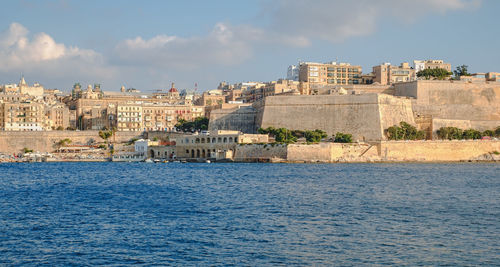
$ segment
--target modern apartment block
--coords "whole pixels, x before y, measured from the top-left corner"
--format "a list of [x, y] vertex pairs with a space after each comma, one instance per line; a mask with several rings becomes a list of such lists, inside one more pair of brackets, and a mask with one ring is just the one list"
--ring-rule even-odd
[[385, 63], [373, 67], [373, 72], [374, 76], [373, 81], [374, 83], [378, 83], [381, 85], [387, 85], [396, 83], [401, 82], [405, 82], [412, 81], [416, 79], [416, 74], [415, 69], [411, 68], [408, 63], [404, 62], [399, 66], [394, 66], [389, 63]]
[[326, 85], [349, 84], [361, 84], [362, 80], [361, 76], [362, 74], [362, 67], [358, 65], [351, 65], [348, 63], [341, 63], [333, 62], [325, 63], [305, 62], [301, 62], [299, 65], [299, 81], [304, 82], [308, 82], [312, 88], [316, 85], [322, 86]]

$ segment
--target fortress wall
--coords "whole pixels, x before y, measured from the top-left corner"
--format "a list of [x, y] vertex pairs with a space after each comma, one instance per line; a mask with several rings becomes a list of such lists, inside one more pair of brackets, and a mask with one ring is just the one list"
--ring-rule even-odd
[[398, 141], [383, 141], [375, 144], [359, 143], [348, 144], [330, 143], [323, 143], [310, 145], [300, 144], [296, 144], [288, 145], [287, 160], [291, 162], [367, 162], [388, 161], [409, 162], [407, 161], [422, 162], [430, 162], [465, 161], [477, 158], [480, 156], [496, 151], [500, 152], [500, 141], [493, 141], [477, 140], [475, 141], [414, 141], [410, 142]]
[[255, 124], [256, 115], [256, 111], [253, 107], [249, 106], [244, 107], [231, 109], [220, 109], [212, 111], [210, 115], [208, 131], [222, 130], [237, 130], [246, 133], [256, 133], [257, 128]]
[[[7, 153], [18, 153], [24, 148], [34, 149], [34, 151], [45, 152], [51, 152], [55, 150], [54, 144], [63, 139], [68, 138], [72, 140], [72, 144], [86, 144], [92, 139], [98, 142], [102, 142], [104, 140], [98, 135], [98, 131], [41, 131], [39, 132], [0, 132], [0, 152]], [[111, 141], [121, 142], [125, 142], [133, 138], [138, 137], [143, 133], [141, 132], [116, 132], [115, 137], [110, 138]]]
[[338, 132], [351, 133], [355, 139], [377, 140], [381, 138], [380, 117], [378, 106], [378, 98], [376, 94], [367, 94], [365, 95], [352, 95], [342, 96], [324, 95], [302, 96], [275, 96], [266, 98], [264, 107], [261, 111], [262, 121], [260, 127], [265, 128], [271, 126], [277, 128], [283, 127], [293, 130], [311, 130], [320, 129], [326, 131], [330, 136]]
[[342, 150], [335, 146], [331, 143], [321, 143], [317, 144], [306, 145], [302, 144], [294, 144], [288, 145], [287, 160], [293, 162], [332, 162], [334, 158], [339, 158], [342, 154]]
[[285, 159], [287, 158], [287, 145], [276, 144], [273, 146], [270, 144], [246, 144], [244, 145], [237, 145], [235, 150], [234, 159], [236, 161], [252, 161], [260, 159], [270, 159], [274, 158]]
[[454, 81], [430, 81], [421, 80], [412, 82], [395, 84], [396, 95], [401, 96], [413, 97], [413, 109], [416, 114], [428, 115], [435, 118], [461, 120], [481, 121], [496, 120], [500, 120], [500, 83], [496, 82], [476, 82]]
[[416, 124], [413, 114], [413, 110], [411, 100], [402, 98], [398, 98], [391, 96], [382, 94], [378, 96], [379, 98], [379, 108], [381, 121], [382, 133], [386, 129], [394, 125], [399, 125], [402, 120], [412, 125]]
[[282, 127], [294, 130], [311, 130], [320, 129], [326, 131], [329, 135], [333, 135], [338, 132], [349, 133], [353, 135], [354, 140], [380, 140], [384, 138], [383, 131], [387, 128], [402, 121], [406, 121], [414, 125], [413, 113], [410, 100], [395, 97], [387, 95], [375, 94], [362, 94], [360, 95], [342, 95], [344, 96], [330, 95], [296, 96], [277, 96], [267, 97], [263, 106], [258, 112], [257, 117], [261, 117], [261, 122], [260, 127], [266, 128], [270, 126], [277, 128]]
[[425, 162], [436, 161], [462, 161], [472, 159], [479, 156], [496, 151], [500, 151], [500, 141], [495, 141], [478, 140], [474, 141], [430, 141], [398, 142], [383, 142], [380, 144], [381, 160], [410, 161], [421, 161]]

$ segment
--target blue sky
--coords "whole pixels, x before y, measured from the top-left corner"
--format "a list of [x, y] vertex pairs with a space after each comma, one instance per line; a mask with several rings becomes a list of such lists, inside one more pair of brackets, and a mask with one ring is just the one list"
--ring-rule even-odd
[[467, 64], [472, 72], [500, 71], [500, 19], [498, 15], [500, 1], [490, 0], [375, 0], [315, 0], [308, 1], [290, 0], [226, 1], [66, 1], [62, 0], [32, 1], [4, 1], [0, 18], [0, 83], [17, 82], [22, 72], [30, 84], [37, 81], [49, 88], [57, 88], [67, 92], [76, 81], [84, 84], [101, 83], [104, 90], [119, 90], [121, 85], [147, 91], [166, 88], [174, 81], [178, 87], [190, 89], [198, 82], [200, 91], [216, 88], [218, 82], [265, 81], [276, 80], [285, 76], [287, 66], [300, 60], [325, 62], [335, 60], [362, 65], [364, 72], [370, 72], [372, 66], [384, 62], [395, 64], [416, 59], [443, 59], [455, 65]]

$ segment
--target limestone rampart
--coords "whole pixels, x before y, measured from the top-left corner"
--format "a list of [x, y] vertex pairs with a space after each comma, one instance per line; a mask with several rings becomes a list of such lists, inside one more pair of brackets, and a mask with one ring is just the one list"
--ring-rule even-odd
[[455, 81], [430, 81], [421, 80], [411, 82], [395, 84], [395, 91], [397, 96], [413, 97], [413, 109], [416, 114], [420, 114], [442, 119], [480, 121], [500, 121], [500, 82], [477, 82]]
[[[61, 140], [67, 138], [71, 140], [72, 144], [79, 145], [79, 144], [83, 145], [89, 143], [89, 141], [93, 140], [97, 142], [102, 142], [103, 140], [98, 134], [99, 131], [51, 131], [29, 132], [16, 132], [2, 131], [0, 134], [0, 152], [7, 153], [19, 153], [23, 148], [27, 148], [41, 152], [51, 152], [56, 149], [55, 144]], [[116, 132], [114, 137], [109, 138], [111, 142], [126, 142], [133, 138], [141, 137], [142, 132]]]
[[240, 131], [246, 133], [256, 133], [255, 119], [256, 117], [256, 110], [251, 106], [243, 106], [239, 108], [223, 109], [214, 110], [210, 113], [209, 126], [209, 131], [222, 130], [235, 130]]
[[344, 162], [454, 162], [475, 160], [485, 155], [489, 155], [500, 159], [494, 152], [500, 152], [500, 141], [490, 140], [468, 140], [464, 141], [385, 141], [373, 143], [354, 143], [350, 144], [332, 143], [306, 144], [294, 144], [278, 146], [267, 149], [262, 145], [253, 144], [238, 147], [236, 153], [235, 161], [252, 161], [256, 159], [264, 159], [279, 158], [287, 162], [321, 162], [325, 163]]
[[363, 94], [361, 95], [346, 95], [342, 96], [330, 95], [296, 96], [277, 96], [267, 97], [261, 107], [257, 112], [257, 126], [264, 128], [271, 126], [277, 128], [281, 127], [299, 130], [311, 130], [320, 129], [325, 131], [329, 135], [333, 135], [338, 132], [351, 133], [355, 140], [380, 140], [384, 138], [384, 129], [403, 121], [414, 124], [413, 114], [410, 100], [382, 94]]
[[287, 159], [287, 146], [283, 144], [241, 144], [236, 146], [234, 157], [234, 161], [257, 161], [262, 160], [283, 159]]
[[438, 141], [388, 142], [382, 142], [379, 144], [380, 148], [380, 159], [384, 161], [413, 161], [428, 162], [451, 161], [465, 161], [473, 159], [485, 154], [490, 153], [495, 151], [500, 152], [500, 141], [479, 140], [471, 141], [464, 140], [460, 141]]

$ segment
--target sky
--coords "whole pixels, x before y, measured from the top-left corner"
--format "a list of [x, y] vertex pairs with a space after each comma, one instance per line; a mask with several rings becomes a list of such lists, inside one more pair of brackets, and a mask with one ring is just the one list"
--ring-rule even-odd
[[69, 91], [77, 81], [83, 85], [99, 83], [104, 90], [117, 91], [123, 86], [146, 92], [169, 88], [174, 81], [177, 88], [193, 90], [196, 82], [199, 91], [215, 89], [220, 82], [270, 81], [285, 78], [288, 66], [301, 61], [327, 62], [336, 60], [362, 66], [364, 74], [371, 72], [372, 66], [385, 62], [396, 64], [420, 59], [442, 59], [452, 64], [452, 68], [464, 64], [469, 66], [469, 72], [500, 72], [500, 1], [492, 0], [257, 0], [240, 1], [214, 0], [153, 1], [101, 0], [55, 0], [23, 1], [3, 1], [0, 19], [0, 84], [17, 83], [23, 74], [29, 84], [39, 82], [45, 87]]

